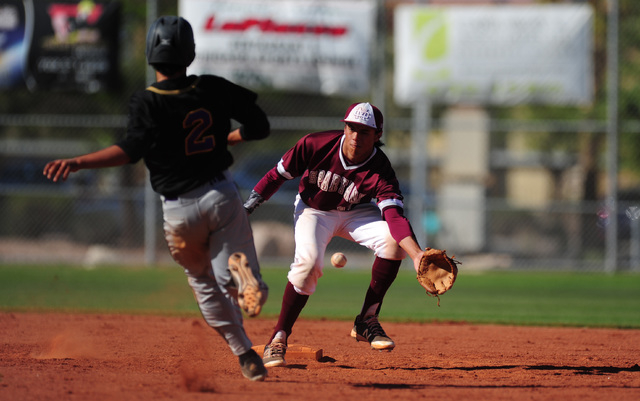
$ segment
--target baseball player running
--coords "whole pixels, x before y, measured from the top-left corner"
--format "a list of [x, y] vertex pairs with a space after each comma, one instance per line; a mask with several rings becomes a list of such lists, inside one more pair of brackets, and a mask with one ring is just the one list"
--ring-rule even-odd
[[301, 176], [298, 193], [295, 200], [294, 221], [295, 255], [289, 271], [278, 321], [264, 351], [263, 361], [267, 368], [286, 365], [285, 355], [294, 324], [323, 273], [323, 263], [326, 248], [332, 238], [338, 236], [355, 242], [372, 250], [375, 255], [371, 280], [360, 313], [356, 316], [351, 334], [357, 341], [368, 341], [373, 350], [392, 350], [396, 345], [382, 328], [378, 319], [384, 296], [396, 277], [402, 260], [407, 254], [411, 257], [417, 273], [423, 251], [417, 243], [409, 222], [403, 215], [403, 200], [394, 171], [387, 157], [380, 149], [383, 124], [383, 116], [379, 109], [368, 103], [357, 103], [349, 106], [343, 120], [345, 129], [311, 133], [300, 139], [258, 183], [245, 203], [245, 207], [249, 213], [274, 194], [286, 180]]
[[[250, 316], [258, 315], [268, 295], [268, 289], [261, 277], [249, 221], [240, 196], [227, 170], [234, 160], [226, 147], [247, 140], [263, 139], [270, 134], [270, 125], [264, 112], [256, 103], [257, 95], [220, 77], [211, 75], [187, 76], [186, 69], [195, 58], [195, 46], [192, 28], [184, 18], [173, 16], [162, 16], [151, 25], [146, 41], [147, 62], [156, 70], [156, 82], [144, 90], [135, 92], [130, 98], [128, 125], [125, 138], [110, 147], [74, 158], [50, 161], [44, 168], [43, 174], [54, 181], [65, 180], [71, 172], [86, 169], [118, 166], [143, 160], [149, 171], [152, 188], [160, 195], [163, 210], [165, 238], [172, 257], [183, 267], [205, 321], [225, 339], [234, 355], [238, 355], [243, 375], [253, 381], [264, 381], [267, 373], [260, 356], [251, 349], [252, 343], [245, 332], [240, 307]], [[231, 118], [242, 124], [241, 128], [231, 131]]]

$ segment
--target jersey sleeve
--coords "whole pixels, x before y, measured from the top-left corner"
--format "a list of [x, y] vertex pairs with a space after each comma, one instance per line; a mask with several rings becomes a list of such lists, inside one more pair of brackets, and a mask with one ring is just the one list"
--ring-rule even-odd
[[415, 236], [410, 223], [404, 215], [404, 199], [401, 193], [396, 175], [387, 158], [384, 166], [380, 170], [384, 172], [380, 176], [377, 188], [377, 204], [382, 214], [383, 219], [387, 222], [391, 235], [394, 239], [398, 243], [405, 238], [411, 236]]
[[309, 135], [307, 135], [300, 140], [290, 149], [284, 154], [276, 167], [279, 174], [283, 176], [286, 179], [292, 179], [301, 176], [308, 169], [308, 163], [307, 154], [311, 146], [307, 142]]
[[258, 183], [254, 188], [255, 191], [262, 195], [265, 199], [269, 199], [286, 181], [301, 176], [307, 168], [307, 163], [305, 155], [307, 150], [306, 140], [308, 135], [301, 139], [291, 148], [286, 152], [274, 168], [271, 169]]
[[143, 158], [146, 152], [152, 144], [153, 140], [153, 135], [154, 123], [150, 115], [147, 104], [142, 98], [143, 94], [140, 92], [136, 92], [129, 99], [128, 122], [126, 136], [115, 143], [118, 146], [129, 156], [131, 164], [136, 163]]
[[389, 226], [390, 234], [398, 244], [405, 238], [410, 236], [414, 237], [413, 231], [409, 221], [403, 214], [403, 209], [396, 207], [386, 207], [383, 212], [383, 217]]
[[376, 194], [377, 204], [381, 211], [384, 212], [386, 208], [395, 207], [402, 211], [404, 207], [404, 199], [401, 193], [399, 183], [393, 169], [387, 159], [385, 166], [380, 168], [381, 174], [378, 181], [376, 189]]
[[231, 117], [235, 120], [242, 124], [241, 133], [243, 140], [247, 141], [263, 139], [269, 136], [270, 132], [270, 124], [266, 114], [256, 102], [258, 95], [254, 92], [248, 89], [233, 83], [223, 78], [219, 78], [222, 89], [221, 93], [225, 94], [233, 105], [230, 109], [233, 111]]
[[277, 166], [268, 171], [265, 175], [256, 185], [253, 189], [257, 192], [266, 200], [270, 199], [280, 188], [287, 180], [277, 172]]

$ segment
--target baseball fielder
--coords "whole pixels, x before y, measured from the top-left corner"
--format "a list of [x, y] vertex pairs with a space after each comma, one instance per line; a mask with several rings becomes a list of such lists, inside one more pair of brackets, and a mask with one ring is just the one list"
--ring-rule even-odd
[[[191, 25], [181, 17], [162, 16], [151, 25], [146, 41], [147, 62], [156, 70], [156, 82], [144, 90], [135, 92], [130, 98], [128, 127], [125, 138], [114, 145], [91, 154], [49, 162], [44, 169], [44, 174], [54, 181], [67, 178], [70, 173], [83, 169], [117, 166], [144, 160], [149, 171], [152, 188], [160, 195], [163, 210], [165, 238], [172, 256], [184, 269], [204, 319], [224, 338], [233, 353], [239, 357], [242, 373], [251, 380], [264, 380], [267, 374], [260, 356], [251, 349], [252, 343], [244, 331], [241, 306], [249, 316], [257, 315], [267, 298], [268, 290], [261, 277], [249, 221], [241, 199], [227, 169], [234, 162], [227, 146], [246, 140], [263, 139], [270, 134], [270, 126], [266, 115], [256, 103], [257, 95], [220, 77], [211, 75], [187, 76], [186, 69], [195, 58], [195, 45]], [[241, 123], [242, 127], [231, 132], [231, 118]]]
[[249, 213], [275, 193], [286, 180], [301, 177], [295, 202], [294, 221], [295, 255], [289, 273], [278, 322], [264, 351], [263, 361], [267, 367], [285, 365], [287, 342], [294, 324], [322, 275], [325, 250], [331, 239], [336, 236], [351, 240], [372, 250], [375, 255], [372, 271], [372, 278], [359, 314], [355, 319], [351, 334], [356, 340], [369, 342], [373, 349], [392, 350], [396, 344], [388, 337], [377, 320], [385, 294], [397, 275], [402, 259], [409, 254], [417, 271], [422, 253], [409, 222], [403, 215], [403, 200], [394, 171], [387, 157], [380, 149], [383, 124], [383, 117], [379, 109], [368, 103], [356, 103], [348, 107], [344, 119], [344, 130], [325, 131], [306, 135], [287, 151], [277, 165], [258, 182], [245, 204]]

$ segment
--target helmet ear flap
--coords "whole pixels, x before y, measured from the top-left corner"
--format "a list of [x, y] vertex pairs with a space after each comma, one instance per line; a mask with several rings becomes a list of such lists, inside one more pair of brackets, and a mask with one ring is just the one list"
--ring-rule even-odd
[[189, 27], [190, 33], [189, 37], [185, 38], [184, 40], [185, 44], [184, 53], [184, 60], [185, 66], [189, 66], [193, 61], [195, 58], [195, 43], [193, 35], [193, 32], [191, 31], [191, 27]]

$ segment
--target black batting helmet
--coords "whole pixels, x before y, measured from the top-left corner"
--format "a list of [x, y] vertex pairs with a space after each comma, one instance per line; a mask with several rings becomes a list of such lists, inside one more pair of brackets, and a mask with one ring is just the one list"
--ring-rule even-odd
[[162, 16], [153, 22], [149, 30], [146, 41], [146, 56], [149, 64], [166, 64], [177, 65], [185, 67], [189, 66], [195, 58], [195, 45], [193, 31], [191, 25], [184, 18], [175, 16]]

